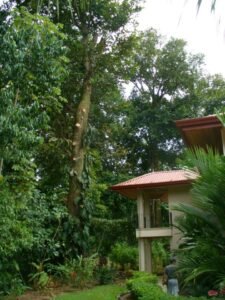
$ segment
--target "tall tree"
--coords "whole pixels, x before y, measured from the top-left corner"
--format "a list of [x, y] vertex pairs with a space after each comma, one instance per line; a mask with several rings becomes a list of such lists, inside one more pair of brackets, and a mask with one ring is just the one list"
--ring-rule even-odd
[[[67, 206], [71, 214], [75, 216], [79, 216], [82, 205], [82, 195], [84, 190], [83, 183], [85, 176], [85, 160], [86, 148], [85, 137], [87, 130], [93, 90], [93, 85], [96, 79], [102, 78], [107, 70], [107, 64], [102, 68], [102, 60], [106, 61], [106, 56], [110, 57], [117, 45], [127, 39], [129, 34], [125, 27], [130, 22], [132, 15], [140, 9], [138, 5], [141, 1], [137, 0], [110, 1], [106, 0], [73, 0], [75, 1], [58, 2], [58, 6], [51, 1], [49, 5], [43, 1], [39, 1], [42, 5], [40, 13], [48, 14], [50, 18], [64, 25], [64, 31], [69, 35], [68, 44], [70, 50], [71, 72], [71, 76], [66, 87], [65, 94], [68, 100], [68, 104], [64, 111], [69, 114], [67, 118], [70, 126], [67, 136], [70, 141], [69, 148], [69, 176], [68, 193], [66, 199]], [[26, 5], [32, 9], [34, 6], [35, 1], [26, 1]], [[59, 7], [59, 12], [56, 12], [56, 7]]]
[[129, 121], [127, 125], [129, 127], [127, 136], [124, 142], [129, 150], [128, 159], [136, 168], [137, 173], [160, 169], [170, 166], [174, 166], [175, 159], [181, 148], [181, 143], [178, 138], [174, 121], [179, 118], [190, 117], [198, 113], [195, 101], [191, 96], [196, 88], [201, 75], [202, 55], [190, 55], [185, 48], [185, 41], [173, 38], [166, 42], [155, 30], [150, 30], [141, 34], [139, 39], [138, 46], [135, 50], [134, 57], [135, 66], [132, 76], [133, 89], [130, 98], [131, 107]]
[[0, 198], [1, 232], [0, 237], [1, 271], [0, 288], [11, 285], [11, 276], [18, 276], [18, 262], [12, 263], [21, 252], [31, 248], [33, 243], [33, 234], [30, 219], [25, 217], [29, 214], [29, 204], [34, 196], [38, 179], [35, 159], [40, 146], [43, 142], [42, 132], [48, 128], [51, 115], [60, 110], [65, 99], [61, 95], [61, 85], [66, 77], [66, 49], [63, 45], [65, 37], [55, 25], [46, 18], [30, 14], [24, 9], [20, 11], [15, 11], [7, 21], [0, 24], [0, 37], [1, 41], [0, 56], [0, 135], [1, 142], [0, 147], [0, 181], [1, 187]]

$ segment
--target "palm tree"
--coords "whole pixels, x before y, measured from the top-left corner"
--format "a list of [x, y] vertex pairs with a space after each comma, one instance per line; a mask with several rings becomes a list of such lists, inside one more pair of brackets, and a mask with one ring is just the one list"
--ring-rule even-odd
[[[211, 11], [214, 11], [215, 9], [216, 4], [217, 0], [211, 0]], [[202, 4], [203, 0], [197, 0], [197, 2], [198, 10], [199, 10]]]
[[189, 152], [187, 163], [190, 167], [194, 167], [199, 176], [197, 180], [193, 185], [192, 192], [192, 204], [179, 204], [174, 208], [183, 213], [182, 217], [178, 220], [178, 227], [183, 233], [183, 242], [181, 246], [180, 257], [180, 271], [185, 278], [185, 283], [198, 282], [208, 286], [208, 289], [217, 287], [225, 284], [225, 220], [224, 216], [225, 210], [225, 157], [214, 153], [209, 148], [207, 153], [203, 150], [195, 149], [195, 152]]

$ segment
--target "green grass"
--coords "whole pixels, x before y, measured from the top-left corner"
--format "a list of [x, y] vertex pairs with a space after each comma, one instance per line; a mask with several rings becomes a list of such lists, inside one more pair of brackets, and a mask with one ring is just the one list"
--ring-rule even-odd
[[104, 285], [102, 286], [98, 286], [94, 288], [86, 290], [73, 293], [63, 294], [59, 296], [56, 297], [56, 300], [116, 300], [118, 295], [123, 292], [127, 290], [126, 289], [124, 285]]

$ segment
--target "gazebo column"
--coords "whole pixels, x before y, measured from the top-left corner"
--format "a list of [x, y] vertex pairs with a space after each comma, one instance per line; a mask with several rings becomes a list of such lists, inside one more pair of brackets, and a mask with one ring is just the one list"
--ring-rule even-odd
[[140, 237], [138, 241], [139, 249], [139, 270], [141, 271], [152, 272], [152, 266], [151, 249], [151, 240], [146, 238], [145, 239], [141, 238]]
[[143, 195], [141, 191], [138, 192], [137, 200], [137, 204], [138, 218], [138, 223], [139, 229], [143, 229], [145, 227], [144, 216], [144, 208], [145, 210], [144, 204], [144, 200]]
[[[139, 270], [142, 271], [152, 272], [151, 255], [151, 244], [150, 239], [146, 238], [139, 238], [138, 240], [139, 254]], [[138, 219], [138, 223], [139, 229], [143, 229], [146, 227], [150, 228], [149, 208], [149, 202], [145, 201], [143, 195], [141, 191], [140, 192], [139, 190], [137, 199]]]

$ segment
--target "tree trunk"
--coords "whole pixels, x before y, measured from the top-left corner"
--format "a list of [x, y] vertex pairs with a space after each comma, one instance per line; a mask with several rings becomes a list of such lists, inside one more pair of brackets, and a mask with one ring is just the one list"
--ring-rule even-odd
[[70, 213], [74, 216], [79, 216], [79, 200], [81, 196], [82, 188], [82, 175], [84, 167], [85, 152], [84, 137], [86, 133], [88, 124], [88, 120], [91, 102], [92, 87], [91, 80], [91, 61], [87, 52], [84, 61], [85, 69], [85, 73], [81, 95], [81, 100], [75, 113], [72, 143], [71, 168], [70, 172], [69, 189], [67, 199], [67, 206]]

